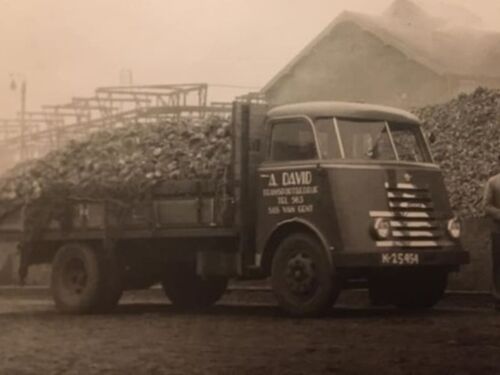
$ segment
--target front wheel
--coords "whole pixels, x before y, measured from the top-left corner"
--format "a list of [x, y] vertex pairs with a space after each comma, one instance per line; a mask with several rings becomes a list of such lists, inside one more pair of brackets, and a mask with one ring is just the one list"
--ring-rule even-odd
[[228, 282], [227, 277], [210, 277], [204, 278], [196, 274], [195, 263], [179, 263], [168, 267], [162, 279], [161, 283], [165, 294], [170, 300], [174, 306], [183, 309], [201, 309], [210, 307], [220, 299], [226, 290]]
[[322, 314], [333, 305], [340, 292], [339, 282], [334, 268], [327, 256], [324, 248], [314, 237], [301, 233], [291, 235], [283, 240], [279, 246], [273, 259], [271, 274], [272, 289], [282, 309], [292, 316], [301, 317], [317, 316]]

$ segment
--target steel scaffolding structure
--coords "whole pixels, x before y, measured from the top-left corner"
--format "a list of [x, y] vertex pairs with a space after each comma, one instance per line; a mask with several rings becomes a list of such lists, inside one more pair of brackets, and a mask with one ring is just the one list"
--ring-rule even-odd
[[104, 87], [95, 89], [95, 95], [91, 97], [74, 97], [69, 103], [61, 105], [44, 105], [40, 111], [26, 111], [13, 119], [0, 119], [0, 169], [4, 169], [24, 159], [37, 158], [62, 145], [70, 139], [76, 139], [89, 133], [103, 128], [124, 126], [131, 123], [154, 123], [169, 120], [177, 120], [182, 117], [195, 117], [202, 118], [211, 114], [229, 114], [232, 110], [228, 103], [214, 103], [209, 105], [207, 101], [208, 91], [208, 84], [197, 83], [193, 84], [170, 84]]

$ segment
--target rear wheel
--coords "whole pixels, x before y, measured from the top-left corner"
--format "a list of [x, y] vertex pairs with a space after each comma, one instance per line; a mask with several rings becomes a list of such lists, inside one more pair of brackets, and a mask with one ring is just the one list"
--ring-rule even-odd
[[56, 307], [61, 312], [79, 314], [108, 311], [117, 304], [122, 292], [117, 264], [114, 258], [105, 256], [104, 252], [81, 243], [71, 243], [63, 246], [59, 249], [53, 261], [51, 284], [51, 290]]
[[273, 291], [282, 309], [293, 316], [301, 317], [316, 316], [322, 314], [332, 306], [339, 294], [340, 288], [335, 270], [327, 256], [323, 247], [314, 237], [301, 233], [297, 233], [285, 238], [279, 246], [273, 259], [271, 277]]
[[222, 296], [226, 290], [228, 281], [227, 277], [210, 277], [204, 278], [196, 274], [196, 268], [194, 263], [179, 263], [168, 267], [162, 279], [162, 286], [165, 293], [174, 306], [183, 309], [200, 309], [209, 307], [216, 303]]

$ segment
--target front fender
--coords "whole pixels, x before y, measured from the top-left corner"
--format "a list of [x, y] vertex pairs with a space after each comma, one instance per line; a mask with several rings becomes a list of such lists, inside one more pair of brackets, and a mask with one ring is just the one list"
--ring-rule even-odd
[[318, 241], [322, 244], [329, 262], [333, 265], [333, 258], [332, 253], [334, 249], [333, 245], [326, 238], [316, 225], [309, 221], [298, 217], [284, 220], [277, 223], [264, 240], [262, 246], [260, 246], [256, 259], [257, 266], [267, 268], [270, 264], [273, 255], [276, 248], [285, 237], [293, 233], [302, 232], [306, 232], [311, 234], [316, 237]]

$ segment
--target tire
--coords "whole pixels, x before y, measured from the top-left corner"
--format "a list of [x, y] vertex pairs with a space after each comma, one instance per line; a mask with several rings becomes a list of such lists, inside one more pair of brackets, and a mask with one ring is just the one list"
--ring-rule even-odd
[[53, 261], [51, 281], [51, 291], [57, 309], [63, 313], [78, 314], [85, 314], [99, 312], [105, 312], [115, 307], [121, 295], [120, 275], [118, 271], [118, 267], [114, 258], [105, 256], [104, 252], [81, 243], [71, 243], [63, 246], [59, 249]]
[[207, 308], [215, 304], [222, 296], [227, 288], [228, 279], [225, 277], [215, 277], [203, 278], [196, 274], [195, 263], [180, 263], [169, 266], [162, 279], [161, 283], [165, 294], [174, 306], [181, 309], [194, 310]]
[[285, 238], [278, 247], [273, 258], [271, 274], [272, 289], [281, 308], [290, 315], [297, 317], [312, 317], [324, 314], [334, 303], [340, 293], [340, 284], [334, 268], [327, 256], [325, 250], [316, 239], [309, 235], [301, 233], [297, 233]]
[[410, 270], [402, 275], [396, 283], [394, 298], [394, 305], [399, 308], [406, 309], [425, 309], [432, 308], [443, 296], [446, 289], [448, 272], [440, 269], [433, 269], [429, 270]]

